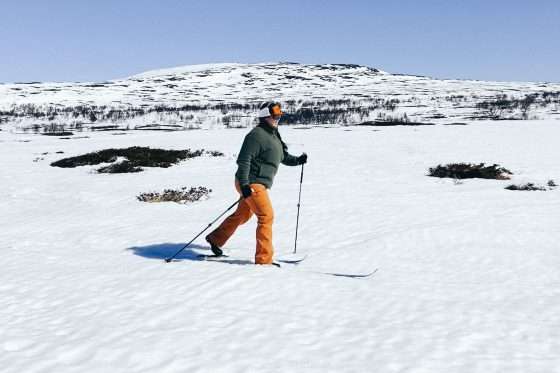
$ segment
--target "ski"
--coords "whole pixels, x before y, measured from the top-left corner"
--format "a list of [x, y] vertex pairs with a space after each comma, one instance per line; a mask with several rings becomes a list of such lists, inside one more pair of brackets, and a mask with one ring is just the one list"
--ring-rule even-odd
[[[275, 262], [271, 263], [279, 267], [281, 263], [288, 264], [298, 264], [305, 260], [307, 256], [304, 256], [304, 257], [292, 259], [279, 259]], [[225, 255], [205, 254], [197, 254], [197, 258], [203, 260], [212, 260], [216, 259], [218, 260], [224, 258], [229, 258], [229, 256], [224, 254]]]
[[[337, 277], [351, 278], [355, 279], [366, 278], [373, 276], [380, 268], [377, 268], [371, 272], [367, 273], [353, 273], [333, 272], [305, 271], [307, 272]], [[288, 264], [296, 266], [298, 264], [304, 261], [307, 257], [307, 255], [300, 258], [290, 259], [279, 259], [270, 264], [281, 269], [283, 264]], [[228, 255], [202, 254], [198, 254], [197, 258], [204, 261], [220, 261], [225, 258], [229, 258]]]
[[227, 258], [230, 256], [226, 255], [204, 254], [198, 254], [197, 257], [198, 258], [202, 260], [211, 260], [216, 259]]
[[373, 275], [377, 272], [379, 268], [376, 268], [376, 269], [369, 273], [361, 274], [341, 273], [327, 272], [319, 272], [322, 274], [338, 277], [355, 278], [365, 278], [369, 277]]
[[307, 257], [307, 255], [304, 256], [300, 258], [288, 259], [278, 259], [277, 261], [281, 263], [292, 264], [298, 264], [304, 261]]

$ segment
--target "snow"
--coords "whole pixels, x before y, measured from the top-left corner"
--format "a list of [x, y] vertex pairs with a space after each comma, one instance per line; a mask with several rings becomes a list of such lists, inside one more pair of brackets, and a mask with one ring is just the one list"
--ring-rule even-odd
[[162, 76], [183, 74], [196, 72], [200, 72], [217, 69], [235, 67], [242, 65], [238, 63], [215, 63], [213, 64], [201, 64], [189, 65], [153, 70], [135, 75], [129, 78], [148, 78]]
[[[163, 262], [237, 199], [233, 186], [236, 154], [247, 129], [198, 130], [168, 133], [135, 131], [119, 137], [107, 132], [88, 133], [89, 138], [65, 139], [0, 131], [0, 183], [5, 197], [0, 200], [0, 247], [3, 265], [0, 274], [0, 364], [3, 372], [365, 372], [560, 372], [560, 260], [559, 243], [560, 188], [545, 192], [519, 192], [503, 190], [509, 183], [560, 181], [557, 141], [560, 131], [557, 120], [478, 122], [466, 126], [394, 127], [281, 128], [292, 154], [309, 153], [303, 182], [298, 252], [308, 258], [298, 266], [286, 265], [281, 269], [253, 265], [255, 219], [239, 229], [227, 246], [230, 262], [220, 263], [194, 260], [194, 252], [208, 252], [202, 236], [173, 263]], [[115, 175], [95, 174], [91, 166], [65, 170], [48, 166], [51, 161], [100, 149], [135, 145], [172, 149], [199, 148], [223, 151], [225, 158], [198, 157], [167, 169], [148, 169], [142, 173]], [[271, 193], [276, 217], [274, 231], [277, 257], [289, 257], [293, 247], [300, 167], [281, 167]], [[512, 181], [470, 179], [458, 184], [452, 180], [427, 177], [427, 168], [450, 162], [495, 162], [515, 172]], [[186, 205], [170, 203], [149, 204], [135, 200], [141, 192], [200, 185], [214, 189], [208, 200]], [[320, 272], [366, 273], [379, 267], [374, 277], [356, 279], [328, 276]]]

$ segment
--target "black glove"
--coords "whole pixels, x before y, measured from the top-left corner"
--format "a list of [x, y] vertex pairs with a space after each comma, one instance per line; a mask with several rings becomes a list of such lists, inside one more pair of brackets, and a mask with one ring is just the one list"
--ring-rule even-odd
[[303, 164], [307, 163], [307, 155], [308, 154], [304, 153], [302, 155], [297, 158], [298, 162], [298, 164], [303, 165]]
[[247, 198], [251, 196], [252, 192], [250, 185], [244, 185], [242, 186], [241, 187], [241, 192], [243, 196], [243, 198]]

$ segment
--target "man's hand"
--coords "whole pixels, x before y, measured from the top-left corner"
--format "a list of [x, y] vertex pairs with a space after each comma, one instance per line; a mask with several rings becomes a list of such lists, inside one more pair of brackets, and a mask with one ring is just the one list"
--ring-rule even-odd
[[243, 197], [243, 198], [247, 198], [251, 196], [252, 192], [250, 185], [244, 185], [240, 187]]
[[298, 157], [297, 160], [298, 160], [298, 164], [302, 165], [306, 163], [307, 163], [307, 155], [308, 154], [304, 153]]

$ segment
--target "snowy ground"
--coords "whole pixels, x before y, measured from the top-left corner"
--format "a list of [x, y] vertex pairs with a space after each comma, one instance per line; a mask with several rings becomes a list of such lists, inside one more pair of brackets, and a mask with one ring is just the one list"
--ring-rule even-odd
[[[495, 162], [515, 172], [513, 183], [560, 181], [559, 121], [479, 123], [466, 126], [282, 129], [283, 136], [294, 154], [309, 153], [303, 188], [298, 251], [309, 256], [301, 265], [281, 268], [247, 265], [254, 255], [254, 220], [240, 229], [227, 246], [233, 263], [199, 262], [188, 249], [178, 262], [167, 264], [161, 260], [189, 240], [237, 198], [233, 188], [234, 159], [246, 130], [239, 129], [166, 133], [136, 132], [119, 137], [108, 133], [88, 133], [89, 138], [63, 140], [51, 137], [0, 132], [0, 183], [4, 197], [0, 201], [0, 250], [3, 259], [0, 274], [0, 365], [2, 372], [434, 372], [560, 372], [560, 188], [545, 192], [519, 192], [503, 190], [510, 181], [466, 180], [462, 184], [425, 176], [428, 168], [447, 162]], [[103, 148], [136, 145], [225, 151], [226, 158], [201, 157], [167, 169], [150, 169], [138, 174], [104, 175], [91, 173], [92, 167], [61, 169], [48, 166], [54, 160]], [[300, 168], [282, 167], [271, 193], [276, 213], [275, 242], [278, 257], [290, 255], [293, 245]], [[214, 189], [209, 200], [189, 205], [141, 203], [134, 198], [140, 193], [200, 184]], [[334, 277], [317, 272], [364, 273], [379, 267], [375, 275], [365, 279]], [[197, 240], [194, 251], [205, 252], [204, 240]]]

